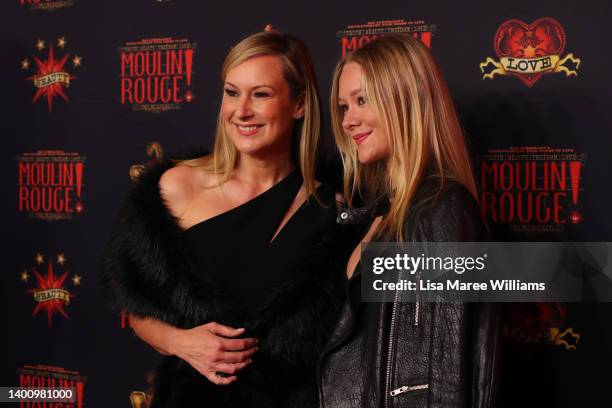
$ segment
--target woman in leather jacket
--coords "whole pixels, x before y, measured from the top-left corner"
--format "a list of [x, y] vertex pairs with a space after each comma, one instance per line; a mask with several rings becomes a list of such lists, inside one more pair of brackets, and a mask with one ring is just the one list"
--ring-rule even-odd
[[[343, 159], [344, 171], [344, 194], [347, 205], [338, 222], [371, 224], [363, 241], [434, 242], [487, 241], [487, 231], [480, 215], [475, 186], [467, 150], [449, 92], [440, 71], [427, 48], [411, 36], [387, 36], [370, 43], [341, 60], [334, 73], [331, 100], [332, 124], [335, 138]], [[335, 330], [320, 360], [319, 369], [319, 385], [321, 408], [357, 407], [489, 407], [494, 401], [500, 322], [496, 307], [488, 304], [396, 302], [365, 303], [360, 301], [359, 245], [348, 261], [349, 296]], [[367, 202], [367, 207], [355, 208], [355, 203]]]

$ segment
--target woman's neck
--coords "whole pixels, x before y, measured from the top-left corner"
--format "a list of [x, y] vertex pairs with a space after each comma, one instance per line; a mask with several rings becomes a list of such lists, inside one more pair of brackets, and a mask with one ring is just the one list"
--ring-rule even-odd
[[271, 157], [267, 155], [265, 159], [255, 157], [248, 155], [241, 155], [237, 166], [233, 173], [232, 178], [238, 179], [241, 182], [257, 189], [268, 189], [290, 174], [294, 167], [288, 152]]

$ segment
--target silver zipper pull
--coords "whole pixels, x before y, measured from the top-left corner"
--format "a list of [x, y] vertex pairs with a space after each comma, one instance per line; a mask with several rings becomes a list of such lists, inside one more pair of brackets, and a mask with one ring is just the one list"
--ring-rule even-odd
[[396, 396], [407, 392], [425, 389], [428, 389], [429, 385], [430, 384], [424, 384], [420, 385], [408, 386], [403, 386], [394, 390], [390, 392], [391, 397]]

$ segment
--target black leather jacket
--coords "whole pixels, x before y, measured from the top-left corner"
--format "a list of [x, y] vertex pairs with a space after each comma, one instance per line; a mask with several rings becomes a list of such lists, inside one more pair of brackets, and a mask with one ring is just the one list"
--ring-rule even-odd
[[[358, 269], [349, 283], [349, 297], [336, 328], [319, 362], [319, 387], [321, 408], [435, 407], [490, 407], [494, 401], [501, 330], [501, 323], [497, 305], [470, 303], [360, 303], [360, 275]], [[481, 218], [478, 205], [466, 188], [455, 182], [447, 183], [441, 193], [435, 178], [430, 177], [419, 188], [405, 225], [406, 242], [454, 242], [487, 240], [488, 235]]]

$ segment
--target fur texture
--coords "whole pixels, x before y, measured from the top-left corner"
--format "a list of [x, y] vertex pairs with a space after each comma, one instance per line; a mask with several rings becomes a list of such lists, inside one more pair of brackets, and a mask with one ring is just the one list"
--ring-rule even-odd
[[[260, 338], [260, 349], [253, 357], [254, 363], [240, 373], [238, 381], [230, 386], [216, 386], [183, 361], [175, 357], [166, 358], [157, 370], [154, 407], [188, 407], [192, 406], [231, 407], [311, 407], [318, 405], [316, 387], [316, 361], [336, 320], [344, 292], [343, 266], [352, 243], [339, 236], [339, 228], [331, 222], [328, 229], [321, 232], [321, 241], [306, 254], [298, 254], [303, 260], [294, 280], [269, 291], [264, 302], [253, 321], [242, 321], [235, 307], [226, 303], [222, 292], [208, 276], [197, 268], [188, 251], [183, 232], [165, 206], [158, 187], [160, 176], [173, 164], [164, 162], [145, 172], [129, 193], [120, 211], [108, 245], [101, 274], [102, 283], [114, 308], [142, 317], [153, 317], [181, 328], [189, 328], [213, 321], [232, 326], [248, 328], [245, 335]], [[332, 200], [329, 211], [336, 211]]]

